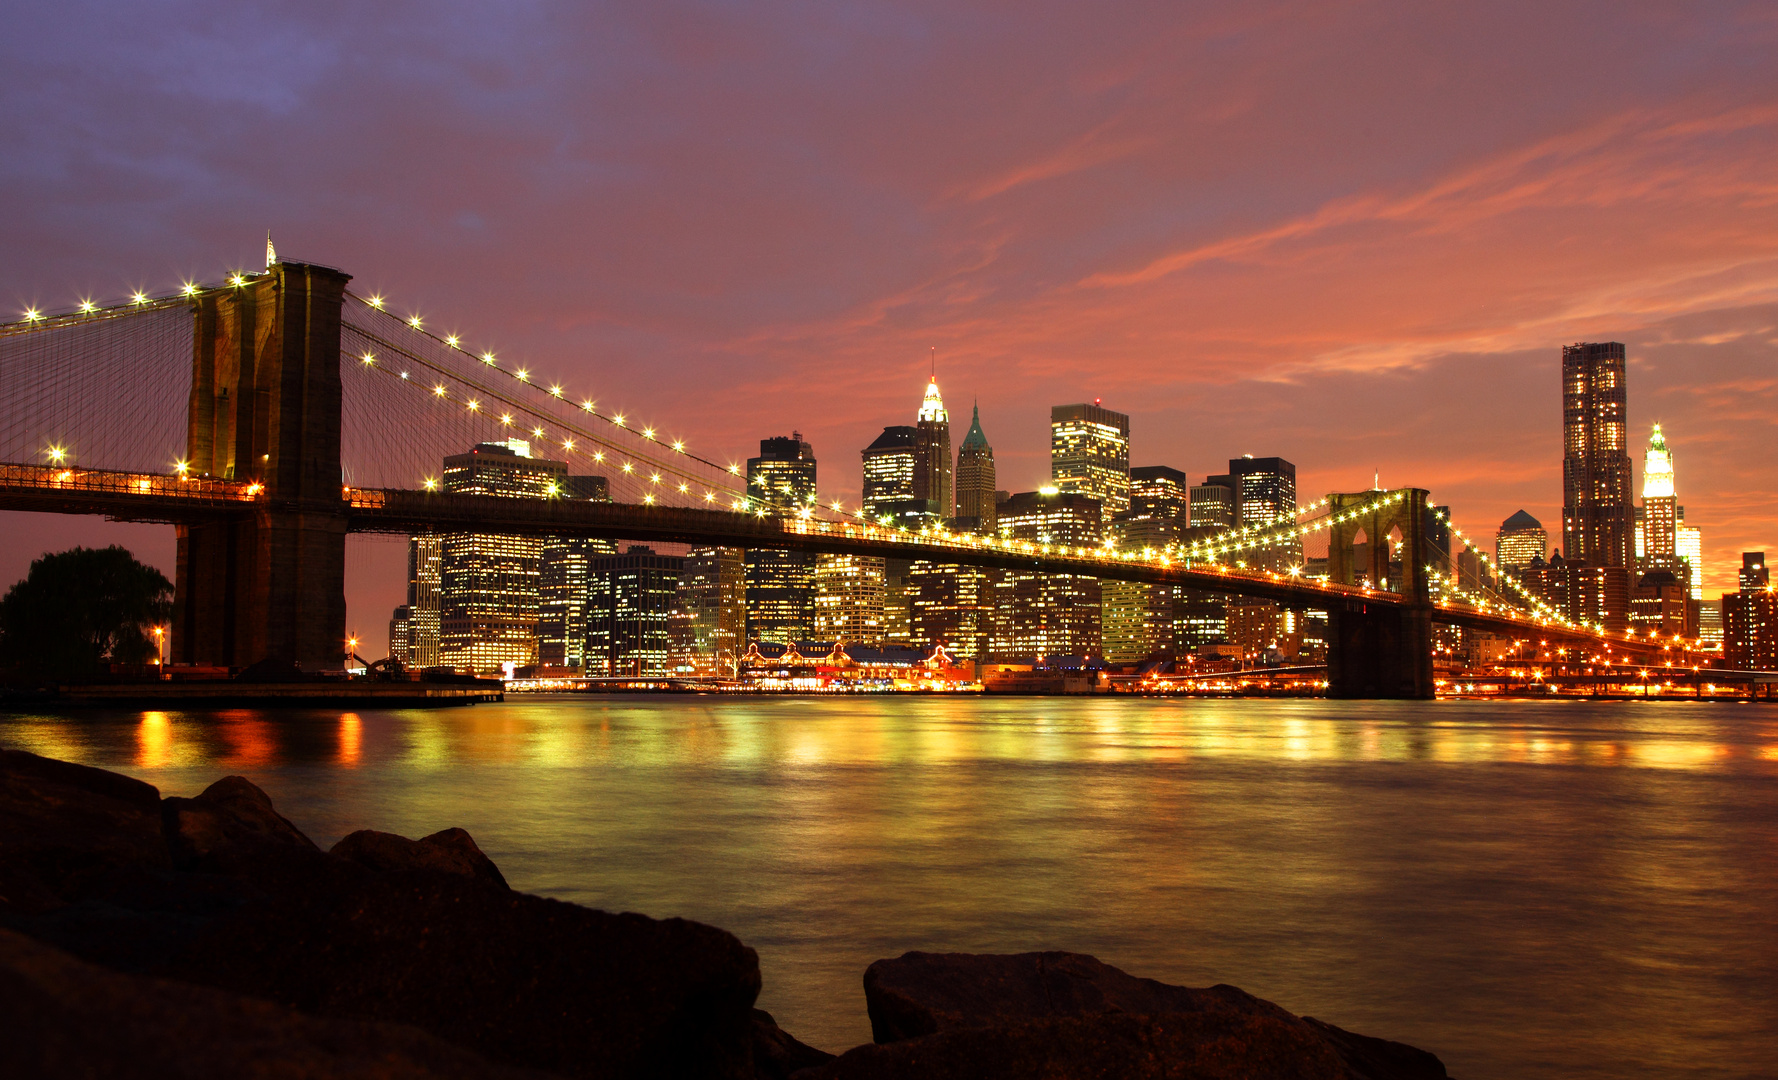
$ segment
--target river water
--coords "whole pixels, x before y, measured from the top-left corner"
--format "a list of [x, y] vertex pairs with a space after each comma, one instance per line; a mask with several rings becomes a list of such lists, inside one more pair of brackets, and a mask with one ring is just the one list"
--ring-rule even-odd
[[187, 796], [229, 772], [251, 777], [321, 846], [363, 826], [415, 836], [465, 826], [516, 888], [608, 909], [685, 916], [728, 928], [761, 954], [764, 1007], [803, 1040], [836, 1051], [870, 1039], [860, 980], [867, 963], [911, 949], [992, 952], [1061, 949], [1090, 953], [1133, 973], [1187, 986], [1229, 982], [1294, 1011], [1436, 1051], [1458, 1078], [1778, 1076], [1778, 706], [1702, 702], [1387, 702], [921, 697], [776, 698], [545, 697], [431, 711], [15, 714], [0, 717], [0, 744], [118, 770]]

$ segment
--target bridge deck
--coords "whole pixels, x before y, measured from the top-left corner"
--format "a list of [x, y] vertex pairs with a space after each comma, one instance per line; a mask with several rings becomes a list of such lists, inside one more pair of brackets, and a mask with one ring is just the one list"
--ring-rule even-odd
[[[1400, 594], [1230, 566], [1194, 565], [1103, 548], [1050, 545], [956, 533], [917, 533], [859, 522], [787, 518], [702, 509], [569, 500], [533, 500], [409, 490], [343, 488], [341, 508], [350, 532], [400, 535], [452, 531], [493, 531], [515, 535], [603, 538], [640, 542], [779, 549], [915, 560], [1148, 583], [1254, 597], [1297, 609], [1354, 611], [1407, 606]], [[0, 510], [106, 515], [116, 520], [190, 524], [268, 508], [259, 484], [221, 479], [0, 463]], [[1435, 621], [1506, 636], [1579, 641], [1659, 653], [1660, 644], [1576, 630], [1526, 614], [1441, 603], [1430, 612]]]

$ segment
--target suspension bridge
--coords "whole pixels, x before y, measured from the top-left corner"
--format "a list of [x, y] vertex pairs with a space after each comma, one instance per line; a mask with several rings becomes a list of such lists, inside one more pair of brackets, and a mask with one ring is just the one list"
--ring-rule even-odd
[[[1333, 494], [1283, 520], [1165, 549], [1062, 545], [876, 522], [840, 502], [787, 504], [747, 487], [740, 462], [704, 456], [685, 437], [652, 427], [406, 313], [350, 289], [348, 274], [319, 264], [271, 262], [263, 273], [234, 273], [221, 282], [52, 313], [33, 310], [0, 327], [0, 510], [85, 514], [175, 526], [178, 537], [172, 662], [240, 666], [274, 658], [317, 668], [340, 665], [346, 632], [344, 577], [346, 536], [461, 531], [855, 554], [1142, 582], [1260, 598], [1293, 609], [1328, 612], [1328, 693], [1340, 697], [1431, 697], [1434, 622], [1633, 660], [1671, 657], [1678, 643], [1571, 622], [1499, 575], [1508, 596], [1467, 594], [1450, 581], [1448, 553], [1429, 550], [1430, 493], [1420, 488]], [[575, 472], [606, 476], [611, 501], [574, 498], [515, 499], [441, 491], [439, 463], [477, 443], [524, 437]], [[1247, 566], [1244, 556], [1319, 533], [1328, 535], [1327, 579]]]

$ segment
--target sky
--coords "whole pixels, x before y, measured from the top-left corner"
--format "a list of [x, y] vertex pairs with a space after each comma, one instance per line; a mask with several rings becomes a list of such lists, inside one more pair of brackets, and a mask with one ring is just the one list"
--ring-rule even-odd
[[[1132, 416], [1132, 465], [1167, 464], [1202, 478], [1243, 453], [1293, 460], [1303, 498], [1382, 485], [1425, 487], [1477, 536], [1522, 507], [1560, 534], [1560, 346], [1585, 339], [1626, 343], [1635, 457], [1658, 420], [1672, 445], [1686, 519], [1704, 530], [1707, 593], [1733, 587], [1741, 550], [1778, 550], [1778, 15], [1771, 3], [965, 3], [508, 3], [106, 4], [13, 5], [0, 62], [0, 306], [55, 308], [259, 266], [268, 229], [283, 257], [340, 266], [369, 290], [674, 434], [721, 461], [752, 455], [760, 438], [799, 431], [815, 446], [824, 497], [857, 501], [861, 451], [885, 425], [913, 422], [933, 352], [958, 443], [976, 402], [1006, 490], [1046, 481], [1050, 405], [1095, 399]], [[171, 571], [170, 529], [6, 513], [0, 579], [16, 580], [34, 555], [74, 543], [122, 542]], [[376, 642], [402, 589], [400, 543], [353, 541], [349, 618]]]

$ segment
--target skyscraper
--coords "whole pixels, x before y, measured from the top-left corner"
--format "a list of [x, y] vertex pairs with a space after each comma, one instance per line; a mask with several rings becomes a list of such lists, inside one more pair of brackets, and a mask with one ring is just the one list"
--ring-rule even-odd
[[736, 660], [745, 650], [745, 570], [742, 550], [723, 546], [691, 549], [683, 558], [678, 587], [677, 609], [683, 616], [683, 640], [675, 644], [676, 655], [685, 656], [691, 669], [698, 675], [734, 677]]
[[1645, 457], [1641, 513], [1638, 528], [1639, 535], [1638, 554], [1643, 556], [1651, 567], [1669, 568], [1669, 561], [1677, 558], [1677, 535], [1678, 519], [1674, 464], [1658, 423], [1653, 426], [1653, 432]]
[[875, 556], [822, 554], [816, 556], [813, 574], [813, 639], [821, 642], [836, 641], [877, 645], [884, 641], [884, 559]]
[[1053, 484], [1063, 493], [1081, 494], [1099, 503], [1105, 521], [1128, 510], [1130, 486], [1129, 455], [1130, 424], [1128, 415], [1105, 409], [1096, 401], [1091, 404], [1054, 405], [1051, 411], [1052, 441], [1051, 451]]
[[1677, 506], [1676, 554], [1687, 561], [1689, 569], [1689, 595], [1693, 601], [1702, 601], [1703, 561], [1703, 548], [1700, 528], [1685, 524], [1685, 506]]
[[[539, 664], [579, 668], [583, 666], [588, 630], [586, 619], [590, 560], [616, 552], [613, 542], [602, 539], [549, 539], [542, 544], [539, 555]], [[587, 501], [609, 502], [609, 484], [603, 475], [568, 476], [564, 482], [565, 497]]]
[[[751, 549], [746, 552], [747, 633], [751, 638], [784, 643], [810, 639], [813, 626], [813, 556], [799, 552]], [[752, 497], [782, 512], [810, 504], [816, 497], [817, 463], [810, 445], [795, 431], [791, 436], [762, 439], [760, 456], [747, 460], [748, 489]]]
[[1496, 563], [1503, 568], [1519, 572], [1535, 562], [1543, 562], [1548, 556], [1548, 537], [1546, 531], [1538, 520], [1521, 509], [1504, 521], [1497, 532], [1496, 543]]
[[1563, 348], [1564, 418], [1564, 554], [1569, 563], [1628, 567], [1632, 561], [1632, 465], [1627, 449], [1627, 402], [1624, 346], [1619, 343], [1580, 343]]
[[956, 496], [956, 517], [962, 522], [974, 521], [978, 530], [991, 534], [995, 527], [996, 497], [996, 473], [993, 452], [981, 428], [978, 406], [973, 409], [971, 425], [959, 449], [955, 474]]
[[917, 417], [916, 497], [928, 499], [935, 504], [938, 521], [946, 521], [954, 515], [953, 464], [949, 419], [934, 375], [927, 387]]
[[[538, 662], [539, 556], [543, 542], [535, 538], [487, 533], [446, 533], [440, 541], [440, 663], [476, 674], [499, 674], [504, 665], [525, 666]], [[532, 457], [528, 442], [514, 439], [503, 443], [481, 443], [466, 453], [445, 458], [442, 486], [446, 493], [522, 498], [553, 498], [562, 496], [567, 475], [566, 462]]]
[[1577, 343], [1563, 348], [1564, 452], [1564, 554], [1570, 567], [1595, 567], [1607, 572], [1586, 575], [1586, 588], [1575, 588], [1569, 617], [1602, 623], [1608, 630], [1621, 631], [1628, 625], [1630, 574], [1634, 561], [1632, 465], [1627, 446], [1627, 396], [1624, 345], [1613, 343]]
[[1189, 494], [1188, 523], [1191, 528], [1232, 528], [1236, 522], [1236, 489], [1232, 476], [1208, 476], [1204, 484], [1192, 487]]
[[[1296, 525], [1297, 494], [1294, 464], [1279, 457], [1256, 458], [1248, 455], [1229, 461], [1229, 475], [1236, 487], [1238, 525], [1258, 531], [1276, 531]], [[1243, 560], [1250, 565], [1276, 571], [1284, 571], [1303, 562], [1301, 537], [1292, 527], [1288, 536], [1266, 545], [1252, 549]]]
[[598, 557], [589, 563], [588, 637], [584, 671], [591, 676], [662, 676], [670, 673], [671, 642], [670, 619], [676, 608], [682, 558], [658, 554], [646, 546], [630, 546], [625, 553]]
[[[1100, 611], [1101, 589], [1098, 579], [1068, 575], [1005, 571], [996, 587], [997, 620], [991, 651], [997, 660], [1040, 659], [1051, 655], [1089, 657], [1102, 655]], [[998, 507], [998, 529], [1000, 537], [1074, 546], [1097, 544], [1102, 534], [1101, 507], [1087, 495], [1048, 490], [1014, 494]]]
[[440, 604], [442, 537], [436, 533], [411, 537], [409, 545], [407, 605], [410, 609], [407, 653], [401, 658], [407, 666], [420, 670], [441, 665], [440, 634]]
[[1126, 515], [1128, 520], [1165, 523], [1162, 531], [1176, 533], [1189, 525], [1189, 506], [1191, 486], [1185, 473], [1167, 466], [1145, 466], [1130, 469], [1129, 505]]
[[919, 486], [918, 479], [923, 471], [920, 428], [912, 425], [885, 426], [881, 435], [861, 452], [863, 467], [862, 503], [865, 513], [872, 521], [915, 528], [938, 520], [937, 501], [917, 493]]
[[1764, 552], [1745, 552], [1738, 576], [1739, 591], [1723, 595], [1721, 600], [1725, 665], [1746, 670], [1778, 670], [1778, 594], [1773, 591]]
[[924, 649], [942, 643], [957, 660], [986, 661], [991, 649], [996, 615], [995, 586], [1003, 572], [983, 567], [935, 563], [923, 560], [912, 562], [907, 579], [910, 614], [909, 643]]

